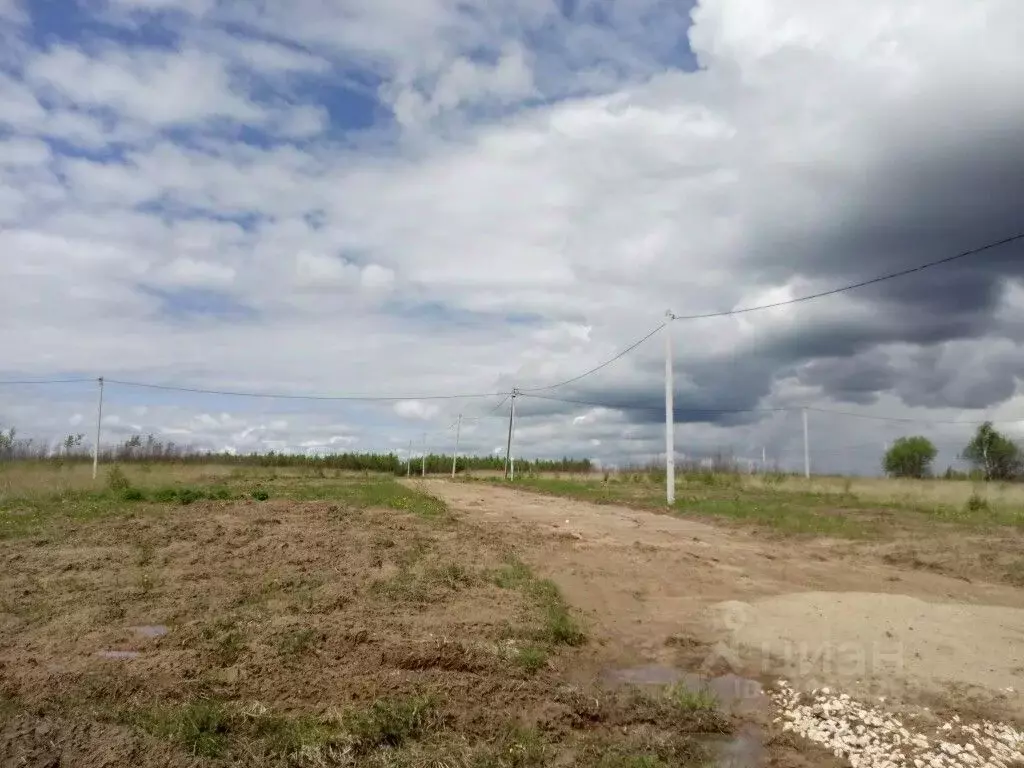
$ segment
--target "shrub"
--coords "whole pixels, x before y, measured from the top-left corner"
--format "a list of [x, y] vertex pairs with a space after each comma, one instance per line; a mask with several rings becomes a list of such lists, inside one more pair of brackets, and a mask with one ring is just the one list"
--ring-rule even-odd
[[116, 492], [124, 492], [131, 488], [131, 484], [128, 478], [123, 471], [117, 464], [108, 469], [106, 482], [108, 490]]

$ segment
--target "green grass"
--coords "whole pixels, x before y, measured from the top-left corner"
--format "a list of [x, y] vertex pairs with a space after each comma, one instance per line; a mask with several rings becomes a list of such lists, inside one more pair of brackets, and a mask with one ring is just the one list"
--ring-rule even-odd
[[332, 501], [341, 510], [389, 509], [409, 513], [428, 520], [450, 521], [448, 509], [440, 499], [404, 486], [389, 477], [349, 477], [330, 479], [296, 476], [278, 476], [271, 471], [261, 474], [247, 473], [215, 478], [207, 485], [192, 483], [168, 486], [156, 472], [151, 476], [135, 468], [131, 477], [119, 469], [111, 469], [105, 482], [98, 483], [95, 489], [49, 490], [44, 486], [18, 492], [0, 492], [0, 540], [34, 535], [57, 526], [90, 522], [107, 518], [156, 513], [177, 506], [188, 506], [204, 501], [240, 501], [251, 499], [261, 502], [271, 498], [298, 501]]
[[531, 599], [540, 617], [540, 625], [532, 634], [532, 640], [543, 645], [579, 647], [587, 642], [587, 636], [573, 617], [568, 605], [556, 584], [551, 580], [537, 579], [528, 566], [517, 558], [510, 556], [505, 564], [489, 574], [490, 580], [496, 585], [504, 589], [512, 589], [522, 591]]
[[669, 688], [666, 693], [666, 697], [671, 705], [682, 713], [709, 712], [717, 710], [719, 705], [718, 699], [712, 692], [705, 689], [695, 690], [684, 685], [677, 685]]
[[[773, 479], [771, 475], [755, 480], [728, 473], [697, 472], [680, 475], [677, 480], [676, 501], [671, 511], [680, 515], [709, 517], [770, 529], [785, 535], [809, 535], [851, 539], [877, 538], [893, 525], [924, 526], [936, 521], [962, 527], [1024, 526], [1024, 506], [1006, 503], [990, 503], [975, 493], [965, 502], [937, 501], [932, 496], [905, 494], [882, 499], [877, 488], [865, 486], [874, 496], [862, 496], [853, 491], [853, 480], [834, 487], [798, 478]], [[611, 504], [666, 510], [664, 481], [645, 473], [636, 473], [607, 481], [579, 479], [525, 478], [516, 481], [516, 486], [545, 494], [568, 497], [599, 504]], [[940, 489], [942, 481], [932, 481]]]
[[178, 744], [190, 754], [198, 757], [215, 758], [223, 754], [226, 749], [228, 736], [231, 730], [231, 716], [224, 703], [214, 699], [200, 699], [175, 708], [155, 708], [122, 714], [122, 721], [156, 736]]
[[378, 700], [367, 708], [350, 712], [343, 718], [342, 725], [352, 740], [352, 745], [357, 753], [364, 754], [383, 747], [396, 748], [412, 740], [416, 740], [442, 727], [443, 723], [437, 712], [436, 702], [429, 696]]

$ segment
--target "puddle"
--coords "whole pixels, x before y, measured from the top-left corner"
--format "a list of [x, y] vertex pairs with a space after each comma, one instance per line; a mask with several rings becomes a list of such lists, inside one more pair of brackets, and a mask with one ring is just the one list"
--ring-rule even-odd
[[141, 626], [131, 627], [132, 631], [141, 636], [148, 638], [158, 638], [167, 635], [169, 631], [168, 627], [161, 625], [145, 625]]
[[125, 660], [139, 658], [141, 652], [133, 651], [103, 650], [105, 651], [98, 651], [96, 655], [104, 659], [119, 660]]
[[693, 673], [688, 673], [667, 665], [652, 664], [625, 669], [609, 670], [602, 677], [603, 683], [615, 685], [664, 686], [681, 684], [694, 691], [707, 691], [714, 695], [722, 708], [737, 713], [763, 712], [769, 710], [769, 701], [760, 684], [756, 681], [731, 674], [710, 678]]

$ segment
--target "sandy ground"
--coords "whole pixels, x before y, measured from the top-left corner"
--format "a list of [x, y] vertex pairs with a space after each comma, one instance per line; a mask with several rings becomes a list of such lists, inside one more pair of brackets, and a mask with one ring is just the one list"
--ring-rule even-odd
[[558, 581], [570, 600], [608, 640], [606, 653], [626, 665], [640, 662], [695, 665], [719, 674], [727, 671], [762, 678], [783, 674], [804, 688], [834, 683], [855, 695], [882, 696], [904, 702], [971, 700], [1020, 720], [1024, 710], [1024, 590], [995, 584], [971, 583], [928, 572], [899, 569], [869, 556], [849, 554], [840, 542], [770, 540], [685, 519], [611, 506], [590, 504], [483, 485], [426, 481], [426, 489], [481, 526], [500, 526], [534, 564]]

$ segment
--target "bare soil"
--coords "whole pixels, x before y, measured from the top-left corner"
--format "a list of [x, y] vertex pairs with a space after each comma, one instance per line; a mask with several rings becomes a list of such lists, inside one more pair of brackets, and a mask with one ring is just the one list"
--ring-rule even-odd
[[85, 521], [60, 522], [33, 535], [3, 541], [0, 581], [0, 766], [360, 765], [597, 766], [609, 755], [658, 757], [645, 765], [687, 765], [706, 761], [705, 735], [730, 733], [735, 723], [728, 715], [625, 689], [602, 688], [593, 677], [586, 686], [573, 685], [577, 669], [598, 669], [555, 591], [516, 563], [512, 540], [501, 527], [466, 525], [449, 516], [427, 520], [405, 511], [354, 508], [342, 504], [278, 500], [267, 502], [203, 502], [180, 508], [145, 504], [127, 513]]
[[783, 674], [803, 686], [836, 685], [856, 696], [882, 696], [909, 706], [968, 704], [976, 711], [1019, 719], [1024, 713], [1024, 591], [1011, 586], [955, 578], [893, 558], [889, 547], [854, 547], [844, 541], [782, 539], [629, 508], [583, 502], [484, 485], [434, 481], [425, 487], [485, 527], [502, 530], [510, 540], [518, 540], [526, 558], [560, 584], [571, 603], [583, 610], [597, 633], [607, 639], [605, 664], [657, 663], [732, 672], [767, 680]]

